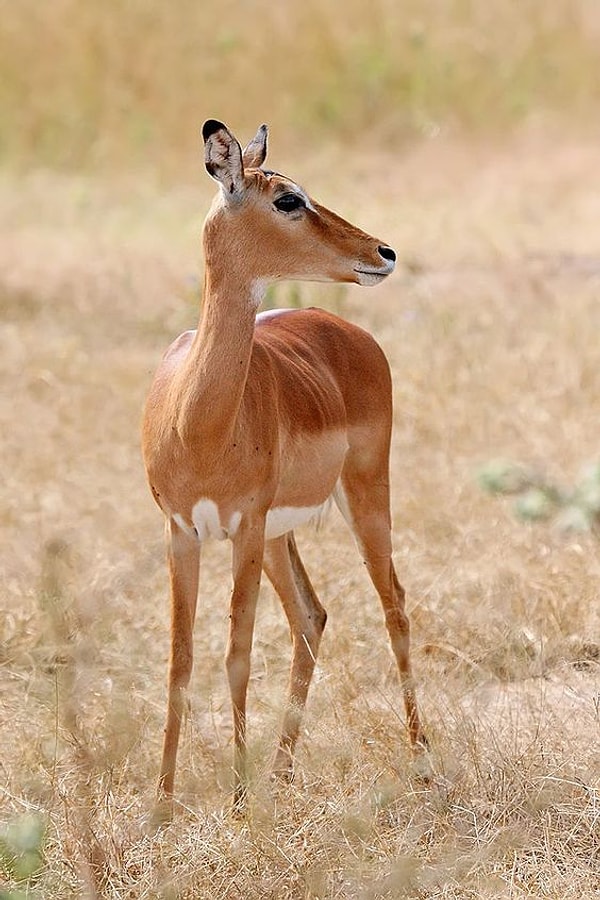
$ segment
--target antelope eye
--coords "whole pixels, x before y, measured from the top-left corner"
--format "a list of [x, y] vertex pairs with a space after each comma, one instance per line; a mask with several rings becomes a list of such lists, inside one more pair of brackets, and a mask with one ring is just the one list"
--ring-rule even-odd
[[305, 207], [305, 201], [299, 196], [292, 193], [287, 193], [278, 198], [274, 202], [274, 206], [280, 211], [286, 213]]

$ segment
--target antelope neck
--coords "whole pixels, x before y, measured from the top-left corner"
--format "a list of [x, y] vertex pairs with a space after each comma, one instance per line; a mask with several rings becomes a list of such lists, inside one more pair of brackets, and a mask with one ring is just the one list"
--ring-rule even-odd
[[188, 355], [180, 383], [183, 396], [180, 408], [180, 433], [189, 436], [191, 432], [224, 439], [232, 432], [238, 414], [248, 373], [257, 310], [263, 295], [262, 282], [234, 277], [215, 279], [207, 268], [201, 316], [198, 329]]

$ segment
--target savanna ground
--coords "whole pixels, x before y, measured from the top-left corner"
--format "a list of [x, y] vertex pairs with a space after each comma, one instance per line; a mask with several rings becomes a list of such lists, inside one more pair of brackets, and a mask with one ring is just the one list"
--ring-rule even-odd
[[[530, 12], [530, 45], [516, 26], [517, 5], [507, 3], [494, 14], [454, 2], [426, 4], [431, 20], [399, 16], [383, 2], [377, 36], [417, 51], [431, 32], [436, 55], [460, 60], [443, 74], [419, 57], [401, 73], [383, 53], [360, 56], [350, 34], [360, 3], [349, 4], [340, 35], [325, 28], [336, 4], [323, 4], [317, 29], [298, 3], [268, 21], [279, 65], [303, 27], [327, 90], [311, 92], [311, 69], [292, 64], [279, 105], [265, 91], [266, 46], [238, 33], [255, 82], [247, 105], [226, 90], [248, 76], [239, 63], [224, 86], [222, 72], [240, 56], [231, 27], [195, 74], [216, 87], [195, 99], [180, 58], [193, 38], [177, 30], [166, 5], [128, 70], [124, 48], [143, 23], [143, 5], [62, 4], [71, 28], [26, 2], [46, 41], [15, 14], [3, 16], [3, 40], [14, 56], [11, 102], [4, 105], [0, 199], [1, 422], [2, 444], [0, 676], [0, 816], [23, 858], [4, 852], [0, 896], [143, 898], [585, 898], [597, 896], [600, 880], [600, 550], [596, 536], [518, 522], [507, 501], [482, 493], [476, 471], [492, 458], [517, 459], [571, 483], [584, 463], [597, 459], [600, 410], [600, 153], [597, 130], [583, 120], [597, 109], [588, 70], [599, 37], [592, 4], [555, 4], [560, 27]], [[273, 789], [267, 776], [285, 692], [290, 642], [278, 602], [266, 583], [261, 590], [250, 691], [251, 791], [246, 818], [230, 815], [231, 722], [223, 663], [230, 584], [228, 545], [210, 544], [203, 553], [195, 667], [179, 760], [176, 821], [158, 836], [146, 829], [160, 757], [168, 648], [168, 609], [161, 520], [144, 483], [139, 447], [140, 411], [152, 372], [168, 341], [196, 321], [201, 275], [199, 231], [213, 188], [200, 163], [197, 133], [201, 118], [217, 114], [247, 139], [263, 118], [273, 123], [270, 163], [301, 181], [314, 196], [396, 247], [402, 265], [379, 289], [280, 286], [270, 299], [274, 304], [321, 304], [370, 329], [387, 351], [396, 384], [392, 468], [395, 563], [407, 591], [413, 628], [413, 663], [432, 752], [434, 779], [423, 785], [410, 765], [396, 673], [377, 601], [343, 521], [333, 511], [320, 531], [299, 530], [300, 550], [329, 616], [298, 753], [294, 785]], [[476, 13], [480, 50], [452, 57], [452, 36]], [[100, 70], [119, 100], [108, 124], [95, 79]], [[504, 87], [475, 65], [502, 59], [501, 41], [514, 33], [504, 48]], [[170, 48], [167, 81], [152, 82], [153, 62]], [[19, 54], [43, 46], [61, 66], [40, 52], [16, 79]], [[336, 93], [335, 73], [345, 65], [357, 83]], [[400, 124], [382, 103], [387, 97], [415, 118]], [[294, 130], [293, 91], [304, 103]], [[344, 53], [350, 47], [362, 62], [356, 73]], [[176, 89], [175, 66], [194, 115]], [[216, 29], [217, 8], [203, 11]], [[126, 118], [136, 135], [118, 130]]]

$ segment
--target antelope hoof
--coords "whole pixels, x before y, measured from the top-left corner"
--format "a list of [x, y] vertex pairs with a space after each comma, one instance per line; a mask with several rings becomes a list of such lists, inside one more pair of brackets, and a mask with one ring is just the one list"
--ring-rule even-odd
[[411, 773], [416, 780], [426, 785], [432, 784], [434, 777], [434, 770], [429, 749], [429, 745], [427, 740], [423, 734], [417, 744], [413, 749], [413, 758], [411, 768]]
[[277, 753], [274, 760], [271, 777], [271, 781], [283, 784], [291, 784], [294, 779], [294, 766], [293, 759], [289, 751], [280, 749]]
[[430, 750], [430, 745], [428, 740], [424, 732], [420, 732], [418, 737], [416, 741], [416, 745], [415, 749], [417, 753]]
[[234, 790], [231, 813], [234, 818], [241, 818], [245, 815], [247, 803], [247, 787], [243, 784], [239, 784], [235, 786]]
[[288, 785], [294, 782], [294, 772], [293, 767], [289, 766], [287, 767], [274, 768], [271, 774], [271, 781], [272, 783]]
[[145, 830], [147, 834], [152, 835], [168, 827], [173, 822], [173, 802], [172, 798], [163, 798], [158, 799], [146, 818], [145, 825]]

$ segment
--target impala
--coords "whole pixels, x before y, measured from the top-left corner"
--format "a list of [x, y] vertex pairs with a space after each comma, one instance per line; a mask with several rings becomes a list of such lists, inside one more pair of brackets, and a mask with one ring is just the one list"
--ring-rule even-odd
[[389, 455], [392, 424], [391, 372], [382, 350], [366, 331], [319, 309], [257, 311], [269, 283], [283, 278], [377, 285], [395, 269], [395, 251], [315, 202], [291, 179], [262, 167], [266, 156], [267, 130], [263, 124], [245, 150], [223, 123], [210, 119], [203, 126], [206, 170], [221, 185], [204, 225], [205, 283], [199, 329], [181, 334], [166, 352], [156, 374], [144, 409], [143, 452], [151, 493], [165, 516], [171, 599], [171, 646], [168, 679], [168, 706], [158, 790], [159, 803], [171, 814], [178, 741], [193, 658], [193, 629], [196, 610], [201, 545], [210, 538], [231, 540], [233, 583], [226, 667], [233, 709], [235, 804], [241, 804], [245, 795], [246, 699], [257, 597], [263, 568], [279, 596], [291, 630], [292, 654], [289, 688], [274, 770], [284, 778], [291, 777], [295, 744], [326, 618], [300, 557], [293, 534], [295, 527], [315, 517], [332, 496], [350, 526], [381, 601], [402, 684], [408, 732], [413, 751], [420, 752], [427, 746], [417, 709], [409, 659], [409, 627], [403, 592], [392, 563], [389, 485]]

